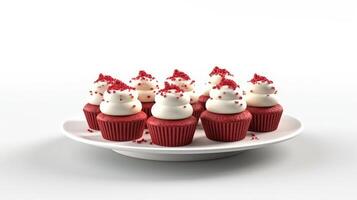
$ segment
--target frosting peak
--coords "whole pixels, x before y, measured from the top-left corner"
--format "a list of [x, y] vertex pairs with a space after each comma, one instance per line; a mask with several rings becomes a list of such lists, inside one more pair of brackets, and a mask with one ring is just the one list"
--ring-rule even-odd
[[223, 68], [220, 68], [216, 66], [209, 75], [209, 80], [206, 84], [206, 88], [203, 94], [203, 95], [208, 96], [209, 96], [209, 94], [210, 90], [221, 82], [223, 78], [228, 79], [233, 79], [233, 75], [227, 70]]
[[213, 87], [215, 90], [215, 88], [219, 89], [223, 86], [228, 86], [228, 88], [232, 88], [230, 89], [234, 90], [238, 87], [239, 89], [239, 85], [234, 81], [229, 79], [223, 78], [222, 79], [220, 82], [220, 83]]
[[155, 103], [153, 106], [151, 111], [153, 116], [160, 119], [173, 120], [183, 119], [187, 118], [191, 116], [193, 112], [193, 108], [190, 104], [190, 98], [188, 94], [184, 92], [181, 88], [176, 85], [165, 82], [165, 87], [158, 92], [155, 98]]
[[136, 88], [137, 91], [139, 96], [138, 95], [138, 99], [142, 102], [154, 102], [155, 100], [155, 94], [156, 92], [159, 88], [158, 81], [152, 75], [147, 73], [143, 70], [140, 70], [137, 77], [132, 78], [129, 82], [130, 83], [132, 87]]
[[172, 76], [168, 77], [167, 79], [169, 83], [176, 85], [184, 92], [188, 93], [188, 94], [190, 97], [190, 103], [196, 103], [198, 100], [198, 96], [194, 89], [195, 85], [195, 81], [193, 80], [185, 73], [176, 69], [175, 69]]
[[176, 79], [180, 79], [180, 78], [184, 80], [190, 80], [190, 78], [187, 74], [183, 72], [178, 70], [179, 69], [175, 69], [173, 75], [171, 75], [173, 76], [166, 78], [171, 80]]
[[268, 83], [269, 84], [273, 83], [274, 82], [270, 80], [264, 76], [261, 76], [255, 73], [253, 77], [249, 82], [253, 83], [254, 84], [255, 84], [259, 82], [263, 83], [264, 82]]
[[221, 82], [210, 91], [210, 98], [207, 100], [206, 105], [207, 110], [214, 113], [223, 114], [234, 114], [242, 112], [246, 109], [247, 104], [243, 98], [243, 92], [239, 87], [237, 83], [236, 83], [232, 80], [227, 79], [223, 79]]
[[249, 86], [249, 90], [246, 95], [247, 102], [248, 106], [259, 107], [270, 107], [278, 104], [278, 100], [276, 96], [277, 91], [274, 85], [273, 86], [273, 81], [270, 80], [264, 76], [261, 76], [257, 74], [254, 74], [254, 77], [248, 82], [250, 82]]
[[95, 83], [98, 82], [108, 82], [109, 83], [114, 81], [115, 79], [108, 75], [104, 75], [101, 73], [100, 73], [98, 78], [95, 82]]
[[219, 68], [218, 66], [215, 66], [211, 73], [209, 74], [210, 76], [217, 75], [222, 76], [220, 77], [225, 77], [226, 75], [233, 76], [229, 71], [223, 68]]
[[96, 105], [100, 105], [100, 104], [102, 101], [104, 93], [107, 89], [108, 87], [115, 79], [108, 75], [104, 75], [101, 73], [100, 73], [97, 79], [92, 85], [89, 91], [88, 102], [89, 104]]
[[117, 80], [116, 79], [114, 83], [112, 83], [104, 94], [104, 98], [101, 104], [100, 103], [100, 108], [101, 112], [108, 115], [117, 116], [121, 116], [132, 115], [137, 113], [141, 111], [142, 107], [141, 103], [138, 99], [138, 94], [135, 88], [131, 87], [127, 85], [121, 81]]

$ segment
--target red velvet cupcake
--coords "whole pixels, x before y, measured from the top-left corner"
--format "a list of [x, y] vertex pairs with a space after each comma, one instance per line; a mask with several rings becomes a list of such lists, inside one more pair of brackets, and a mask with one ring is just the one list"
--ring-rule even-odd
[[223, 78], [218, 85], [214, 86], [210, 93], [210, 98], [207, 100], [206, 105], [207, 110], [202, 113], [201, 116], [202, 125], [204, 129], [206, 135], [209, 139], [217, 141], [228, 142], [238, 141], [244, 139], [247, 133], [252, 117], [250, 113], [246, 109], [246, 102], [242, 99], [243, 92], [239, 89], [239, 85], [232, 80]]
[[193, 110], [193, 114], [192, 114], [197, 120], [198, 122], [201, 113], [204, 111], [204, 107], [198, 102], [198, 96], [195, 90], [195, 81], [193, 80], [185, 73], [176, 69], [175, 69], [172, 76], [168, 77], [167, 80], [168, 83], [176, 85], [182, 90], [190, 96], [190, 103], [192, 106]]
[[138, 93], [138, 98], [139, 100], [142, 104], [142, 111], [146, 113], [148, 118], [149, 117], [153, 114], [151, 114], [151, 109], [154, 104], [155, 99], [155, 95], [157, 91], [159, 88], [158, 82], [155, 77], [154, 77], [150, 74], [146, 73], [144, 70], [140, 70], [138, 76], [137, 76], [133, 78], [129, 81], [130, 85], [135, 88]]
[[138, 98], [138, 94], [135, 88], [131, 87], [120, 81], [116, 79], [116, 81], [112, 83], [104, 94], [104, 101], [100, 105], [100, 109], [102, 113], [97, 116], [98, 125], [102, 135], [104, 139], [115, 141], [129, 141], [137, 139], [141, 137], [145, 126], [145, 122], [148, 116], [141, 110], [142, 106]]
[[265, 77], [254, 73], [254, 77], [250, 81], [250, 88], [246, 95], [248, 107], [247, 109], [253, 116], [251, 124], [249, 128], [250, 131], [259, 132], [269, 132], [273, 131], [277, 129], [283, 112], [282, 106], [278, 104], [278, 101], [276, 95], [277, 91], [272, 81]]
[[99, 106], [102, 101], [103, 97], [103, 94], [107, 89], [110, 83], [114, 80], [112, 77], [107, 75], [99, 74], [99, 75], [98, 79], [94, 82], [92, 87], [89, 91], [88, 103], [84, 106], [83, 111], [88, 125], [90, 129], [99, 130], [99, 127], [96, 118], [97, 116], [100, 112]]
[[167, 82], [165, 82], [165, 88], [159, 91], [156, 97], [156, 101], [151, 111], [153, 116], [147, 120], [147, 124], [151, 138], [153, 143], [162, 146], [170, 146], [170, 147], [187, 145], [191, 143], [195, 132], [197, 123], [197, 119], [192, 116], [193, 109], [190, 103], [190, 96], [181, 89], [176, 85], [170, 84]]
[[208, 82], [207, 85], [206, 83], [207, 87], [205, 91], [199, 98], [198, 102], [202, 105], [205, 110], [206, 108], [206, 102], [209, 98], [209, 92], [212, 88], [213, 87], [220, 83], [220, 80], [221, 82], [222, 78], [233, 79], [233, 75], [227, 70], [223, 68], [220, 68], [216, 66], [211, 72], [209, 75], [210, 77]]

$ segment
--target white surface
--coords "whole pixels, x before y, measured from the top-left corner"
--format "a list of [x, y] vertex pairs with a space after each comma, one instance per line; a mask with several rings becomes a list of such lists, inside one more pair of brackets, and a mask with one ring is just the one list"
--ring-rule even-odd
[[[0, 104], [1, 108], [0, 131], [0, 199], [32, 200], [51, 199], [117, 199], [124, 196], [133, 199], [164, 199], [167, 195], [177, 199], [197, 198], [214, 199], [221, 197], [228, 199], [355, 199], [357, 180], [356, 88], [357, 44], [357, 3], [353, 0], [250, 1], [136, 1], [38, 1], [0, 1]], [[305, 126], [304, 132], [293, 140], [266, 148], [249, 151], [230, 158], [211, 161], [187, 163], [164, 163], [130, 159], [113, 152], [72, 141], [61, 134], [60, 123], [67, 117], [80, 112], [85, 100], [88, 88], [99, 72], [110, 73], [123, 79], [135, 76], [140, 68], [150, 69], [160, 80], [170, 74], [174, 67], [190, 72], [190, 76], [201, 84], [207, 81], [207, 75], [213, 65], [220, 65], [228, 68], [244, 82], [256, 71], [262, 73], [273, 79], [277, 87], [280, 100], [286, 111], [302, 120]]]
[[[63, 124], [63, 133], [68, 137], [79, 142], [107, 149], [111, 149], [119, 153], [123, 153], [128, 156], [151, 160], [174, 161], [189, 161], [206, 160], [216, 158], [220, 158], [232, 155], [232, 152], [236, 152], [264, 147], [291, 139], [299, 134], [303, 129], [301, 122], [297, 119], [288, 115], [283, 115], [278, 129], [272, 132], [262, 133], [253, 133], [249, 132], [243, 140], [235, 142], [218, 142], [210, 140], [206, 137], [203, 129], [200, 123], [197, 127], [192, 143], [188, 145], [179, 147], [162, 147], [154, 144], [150, 144], [151, 140], [150, 136], [145, 129], [142, 138], [138, 139], [140, 141], [145, 138], [145, 142], [138, 143], [130, 141], [126, 142], [118, 142], [105, 140], [99, 131], [88, 132], [88, 126], [85, 120], [66, 120]], [[215, 154], [215, 156], [209, 155], [211, 154]]]

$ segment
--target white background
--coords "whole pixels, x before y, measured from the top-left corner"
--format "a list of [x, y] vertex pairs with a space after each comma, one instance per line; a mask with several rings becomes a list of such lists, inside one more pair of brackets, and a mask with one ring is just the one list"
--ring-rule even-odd
[[[356, 199], [357, 169], [356, 93], [357, 79], [357, 5], [355, 1], [339, 0], [326, 1], [312, 0], [289, 1], [285, 0], [261, 1], [257, 0], [245, 1], [136, 1], [76, 1], [18, 1], [0, 1], [0, 92], [0, 199], [163, 199], [170, 197], [177, 199], [205, 198], [260, 199]], [[238, 82], [246, 82], [254, 72], [262, 73], [274, 80], [279, 91], [279, 96], [286, 111], [300, 118], [306, 127], [304, 133], [293, 140], [266, 148], [246, 152], [231, 158], [203, 162], [183, 163], [169, 163], [138, 160], [125, 157], [110, 151], [74, 142], [62, 135], [60, 131], [61, 121], [71, 116], [81, 114], [88, 88], [99, 72], [109, 73], [126, 81], [135, 75], [139, 69], [146, 69], [162, 80], [176, 67], [185, 71], [200, 84], [207, 81], [208, 74], [214, 65], [226, 67], [236, 75]]]

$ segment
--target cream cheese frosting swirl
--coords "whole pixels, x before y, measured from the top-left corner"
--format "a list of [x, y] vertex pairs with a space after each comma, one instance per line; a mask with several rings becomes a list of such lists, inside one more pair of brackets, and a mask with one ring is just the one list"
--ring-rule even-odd
[[208, 96], [209, 96], [210, 90], [215, 86], [220, 83], [223, 78], [229, 79], [233, 80], [233, 75], [227, 70], [223, 68], [220, 68], [216, 66], [209, 75], [210, 76], [209, 81], [205, 84], [206, 86], [206, 88], [203, 94], [203, 95]]
[[246, 99], [248, 106], [257, 107], [270, 107], [274, 106], [278, 104], [278, 100], [276, 95], [277, 91], [272, 81], [265, 77], [254, 73], [254, 77], [249, 81], [249, 90], [246, 94]]
[[193, 109], [190, 103], [190, 96], [181, 89], [176, 85], [170, 84], [167, 82], [165, 82], [165, 88], [160, 90], [159, 91], [155, 98], [155, 103], [153, 106], [151, 111], [153, 116], [160, 119], [171, 120], [178, 120], [188, 118], [193, 114]]
[[210, 112], [216, 113], [219, 114], [234, 114], [242, 112], [246, 109], [247, 105], [244, 99], [243, 98], [243, 91], [240, 89], [238, 84], [237, 84], [232, 80], [223, 78], [220, 83], [213, 88], [210, 92], [210, 98], [207, 100], [206, 105], [206, 109]]
[[133, 88], [118, 80], [117, 80], [109, 86], [107, 90], [104, 94], [104, 99], [100, 105], [100, 111], [105, 114], [107, 115], [116, 116], [123, 116], [132, 115], [140, 112], [142, 108], [142, 104], [141, 103], [138, 99], [138, 92]]
[[89, 91], [89, 95], [87, 99], [87, 101], [89, 104], [96, 105], [100, 105], [101, 101], [102, 103], [104, 93], [107, 89], [111, 82], [115, 79], [108, 75], [99, 74], [99, 76], [97, 80], [93, 83], [91, 88]]
[[167, 82], [171, 84], [177, 85], [178, 87], [190, 96], [190, 103], [192, 104], [197, 102], [199, 97], [196, 92], [195, 89], [195, 81], [193, 80], [185, 73], [176, 69], [175, 69], [173, 74], [172, 76], [167, 78]]
[[138, 93], [138, 97], [139, 101], [144, 102], [142, 103], [149, 102], [154, 102], [155, 100], [155, 94], [156, 92], [159, 88], [158, 81], [152, 75], [145, 72], [146, 71], [140, 70], [139, 73], [137, 77], [132, 78], [129, 82], [131, 86], [135, 88]]

